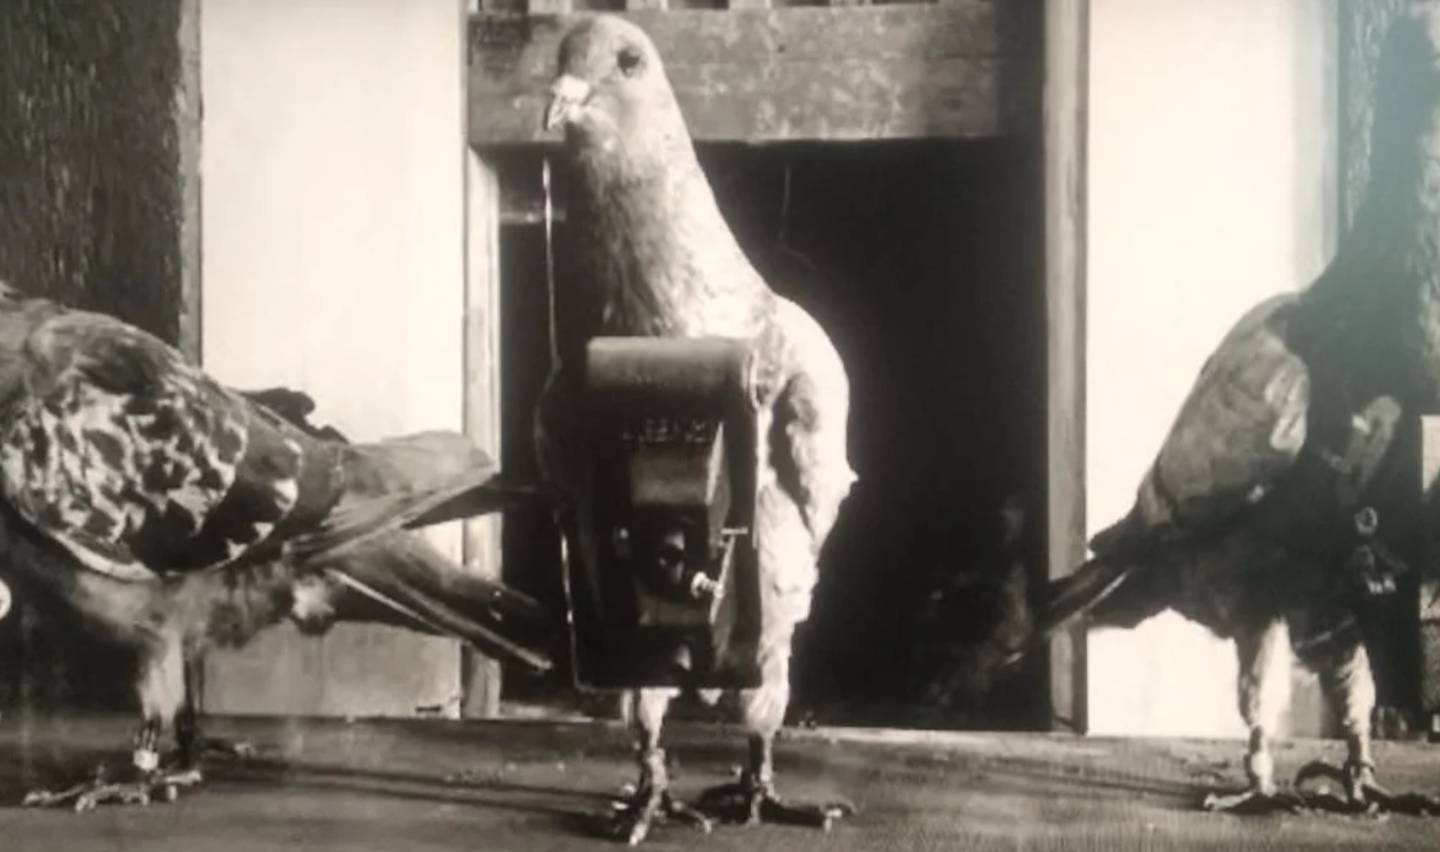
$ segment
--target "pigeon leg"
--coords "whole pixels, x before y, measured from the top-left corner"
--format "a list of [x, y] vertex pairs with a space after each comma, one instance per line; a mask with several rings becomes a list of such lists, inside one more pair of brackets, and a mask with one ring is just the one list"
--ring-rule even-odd
[[741, 771], [737, 781], [708, 790], [702, 795], [700, 806], [708, 811], [712, 810], [730, 821], [750, 826], [765, 823], [812, 827], [827, 830], [838, 820], [852, 815], [857, 811], [852, 803], [841, 801], [817, 803], [802, 803], [784, 800], [775, 792], [773, 762], [773, 747], [775, 732], [751, 734], [749, 766]]
[[183, 668], [179, 640], [175, 638], [146, 654], [141, 661], [138, 684], [143, 721], [135, 737], [132, 765], [123, 780], [111, 780], [106, 766], [98, 767], [91, 778], [59, 791], [41, 789], [29, 792], [23, 801], [26, 806], [50, 807], [71, 804], [77, 812], [85, 812], [105, 803], [147, 806], [153, 800], [175, 801], [180, 788], [198, 783], [198, 777], [185, 771], [171, 772], [161, 768], [158, 748], [166, 719], [173, 719], [181, 703], [184, 685]]
[[674, 695], [674, 689], [639, 689], [633, 694], [634, 724], [637, 733], [640, 770], [639, 780], [628, 799], [617, 804], [612, 833], [632, 845], [640, 844], [648, 834], [653, 823], [658, 820], [673, 819], [690, 823], [708, 832], [711, 824], [706, 817], [671, 796], [664, 752], [659, 743], [664, 716]]
[[177, 775], [185, 775], [194, 779], [192, 783], [199, 784], [203, 779], [203, 761], [208, 756], [217, 756], [235, 759], [251, 758], [255, 753], [253, 745], [245, 741], [233, 741], [204, 737], [199, 722], [198, 697], [203, 670], [203, 662], [198, 659], [186, 659], [184, 671], [184, 692], [181, 706], [175, 718], [175, 735], [177, 751], [172, 760]]
[[1347, 745], [1347, 760], [1341, 768], [1321, 760], [1313, 761], [1300, 769], [1295, 778], [1295, 789], [1304, 791], [1317, 781], [1334, 781], [1345, 792], [1342, 799], [1324, 791], [1307, 794], [1307, 800], [1328, 809], [1354, 813], [1398, 812], [1419, 815], [1440, 815], [1440, 798], [1417, 793], [1395, 794], [1377, 782], [1371, 747], [1370, 719], [1376, 703], [1375, 687], [1367, 651], [1358, 638], [1350, 642], [1331, 660], [1319, 667], [1322, 688], [1340, 715]]
[[1256, 632], [1238, 634], [1236, 641], [1239, 669], [1238, 691], [1240, 712], [1250, 732], [1245, 764], [1249, 787], [1236, 793], [1209, 792], [1202, 804], [1206, 810], [1241, 813], [1298, 812], [1304, 808], [1298, 795], [1278, 792], [1274, 779], [1273, 757], [1269, 749], [1269, 736], [1277, 727], [1279, 714], [1287, 703], [1292, 665], [1292, 660], [1288, 626], [1283, 619], [1275, 619]]
[[773, 746], [789, 702], [789, 675], [790, 631], [761, 647], [762, 684], [759, 688], [741, 692], [742, 723], [750, 733], [748, 766], [740, 772], [737, 781], [705, 791], [700, 800], [700, 808], [713, 811], [730, 821], [753, 825], [763, 822], [814, 827], [827, 831], [835, 821], [853, 814], [856, 808], [850, 802], [801, 803], [785, 801], [776, 793], [774, 783]]

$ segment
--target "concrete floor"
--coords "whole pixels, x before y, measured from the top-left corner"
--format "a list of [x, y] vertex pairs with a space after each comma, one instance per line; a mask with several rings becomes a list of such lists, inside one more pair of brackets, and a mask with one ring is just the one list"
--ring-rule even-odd
[[[242, 852], [246, 850], [566, 850], [617, 847], [594, 836], [609, 794], [632, 775], [624, 733], [611, 726], [541, 722], [468, 723], [215, 719], [206, 730], [213, 735], [248, 738], [262, 750], [254, 761], [212, 763], [208, 786], [169, 805], [134, 808], [108, 807], [87, 815], [17, 808], [24, 789], [34, 785], [60, 786], [101, 759], [128, 751], [129, 721], [9, 718], [0, 721], [0, 846], [5, 852], [111, 850]], [[790, 731], [778, 754], [781, 790], [797, 797], [849, 796], [862, 812], [827, 835], [797, 828], [721, 826], [708, 838], [681, 827], [659, 827], [648, 842], [652, 849], [763, 850], [1145, 849], [1440, 848], [1440, 819], [1399, 816], [1380, 819], [1331, 815], [1245, 817], [1206, 814], [1195, 807], [1207, 784], [1239, 784], [1238, 742], [1088, 740], [1067, 736], [888, 732], [851, 730]], [[679, 794], [688, 796], [725, 779], [743, 749], [731, 730], [687, 723], [669, 731]], [[1440, 749], [1419, 744], [1382, 743], [1377, 750], [1384, 780], [1397, 787], [1440, 788]], [[1338, 743], [1302, 742], [1278, 750], [1279, 771], [1288, 774], [1312, 756], [1340, 757]]]

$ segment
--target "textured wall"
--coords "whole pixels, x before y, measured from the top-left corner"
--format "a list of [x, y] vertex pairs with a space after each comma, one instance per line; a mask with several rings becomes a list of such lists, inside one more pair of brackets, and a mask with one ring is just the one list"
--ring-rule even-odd
[[[7, 0], [0, 4], [0, 277], [27, 291], [119, 316], [171, 340], [194, 343], [189, 311], [198, 273], [198, 117], [196, 0]], [[24, 607], [0, 627], [0, 705], [12, 703], [21, 692], [30, 704], [127, 701], [109, 653], [78, 637], [71, 626], [42, 621]]]
[[120, 0], [76, 2], [57, 0], [8, 0], [0, 6], [0, 273], [21, 288], [123, 317], [172, 341], [179, 340], [187, 260], [185, 247], [186, 187], [182, 175], [182, 148], [193, 143], [184, 130], [187, 117], [177, 116], [177, 92], [184, 92], [182, 79], [189, 56], [181, 55], [182, 0]]

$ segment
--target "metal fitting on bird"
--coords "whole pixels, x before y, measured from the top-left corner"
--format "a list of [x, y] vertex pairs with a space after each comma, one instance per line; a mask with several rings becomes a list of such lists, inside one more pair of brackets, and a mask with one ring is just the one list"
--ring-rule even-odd
[[719, 583], [702, 571], [697, 571], [691, 579], [689, 586], [689, 593], [695, 599], [700, 600], [710, 598], [717, 594], [720, 589]]
[[0, 580], [0, 620], [3, 620], [11, 610], [13, 601], [13, 597], [9, 586]]
[[681, 645], [677, 647], [672, 655], [672, 661], [676, 668], [684, 672], [689, 672], [693, 670], [694, 666], [694, 660], [692, 651], [687, 645]]
[[633, 554], [630, 531], [624, 527], [617, 527], [614, 531], [612, 537], [612, 542], [616, 556], [621, 559], [630, 559]]
[[1360, 536], [1367, 538], [1373, 536], [1378, 529], [1379, 521], [1378, 513], [1373, 507], [1365, 506], [1358, 510], [1354, 516], [1355, 529]]
[[132, 759], [134, 767], [141, 772], [151, 772], [156, 770], [159, 765], [159, 756], [158, 752], [152, 749], [144, 748], [138, 748], [133, 752]]
[[762, 364], [754, 349], [750, 349], [745, 354], [741, 372], [745, 396], [751, 408], [752, 413], [758, 412], [764, 407], [767, 390], [764, 385], [762, 373]]
[[[1406, 566], [1391, 557], [1385, 551], [1377, 552], [1376, 548], [1365, 543], [1355, 548], [1346, 564], [1348, 568], [1354, 571], [1367, 593], [1375, 596], [1392, 594], [1397, 590], [1396, 575], [1406, 572]], [[1380, 570], [1383, 562], [1384, 570]]]

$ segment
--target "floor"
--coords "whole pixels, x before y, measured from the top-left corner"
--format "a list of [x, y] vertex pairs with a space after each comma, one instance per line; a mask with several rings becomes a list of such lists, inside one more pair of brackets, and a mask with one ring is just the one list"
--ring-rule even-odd
[[[240, 852], [247, 850], [565, 850], [615, 848], [595, 835], [609, 795], [632, 774], [623, 730], [595, 723], [212, 719], [208, 734], [248, 739], [261, 751], [250, 761], [213, 763], [207, 786], [172, 803], [140, 808], [108, 807], [86, 815], [15, 807], [28, 786], [60, 784], [88, 771], [103, 755], [124, 756], [130, 728], [125, 719], [42, 719], [11, 716], [0, 721], [0, 847], [7, 852], [109, 850]], [[789, 731], [777, 757], [782, 791], [803, 799], [845, 795], [861, 808], [858, 816], [827, 834], [796, 828], [722, 826], [707, 837], [680, 826], [660, 826], [647, 843], [654, 849], [761, 850], [1148, 849], [1430, 849], [1440, 846], [1440, 820], [1398, 815], [1381, 819], [1332, 815], [1244, 817], [1203, 813], [1195, 806], [1208, 784], [1239, 784], [1238, 743], [1088, 739], [1057, 735], [968, 734], [822, 729]], [[725, 779], [742, 751], [732, 729], [686, 723], [669, 731], [679, 794], [688, 796]], [[1393, 787], [1440, 789], [1438, 746], [1382, 742], [1377, 753], [1384, 777]], [[1311, 757], [1341, 755], [1337, 743], [1303, 742], [1280, 747], [1278, 771], [1289, 774]]]

